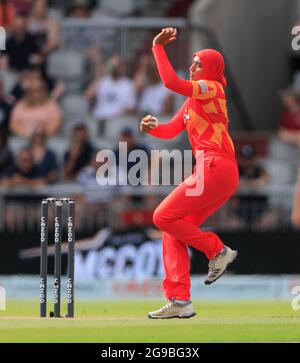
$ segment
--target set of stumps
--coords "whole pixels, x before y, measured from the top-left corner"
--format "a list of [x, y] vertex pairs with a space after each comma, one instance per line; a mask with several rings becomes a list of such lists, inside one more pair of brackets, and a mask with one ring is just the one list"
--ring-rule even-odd
[[67, 269], [67, 293], [66, 297], [67, 309], [67, 314], [65, 317], [70, 318], [74, 318], [74, 275], [75, 253], [75, 228], [74, 223], [75, 207], [75, 203], [73, 199], [65, 198], [48, 198], [41, 201], [41, 231], [40, 240], [41, 244], [40, 267], [40, 317], [47, 317], [47, 279], [48, 269], [47, 265], [48, 259], [48, 241], [49, 219], [49, 208], [54, 208], [54, 289], [53, 293], [54, 310], [50, 312], [49, 316], [57, 318], [61, 317], [61, 277], [62, 273], [61, 268], [61, 246], [63, 234], [63, 221], [64, 217], [63, 208], [66, 207], [66, 215], [67, 237], [68, 248]]

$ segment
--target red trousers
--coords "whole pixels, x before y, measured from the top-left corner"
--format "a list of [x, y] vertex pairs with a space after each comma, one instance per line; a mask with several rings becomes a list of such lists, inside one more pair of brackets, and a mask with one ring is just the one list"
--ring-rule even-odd
[[[198, 228], [207, 218], [224, 204], [232, 195], [236, 190], [238, 183], [239, 175], [237, 165], [235, 161], [225, 157], [217, 155], [204, 156], [204, 187], [203, 192], [199, 195], [186, 195], [187, 188], [191, 188], [191, 185], [187, 185], [186, 180], [176, 187], [161, 203], [154, 212], [153, 219], [154, 224], [163, 232], [163, 258], [165, 274], [163, 285], [164, 294], [167, 299], [175, 298], [181, 300], [190, 300], [190, 261], [188, 251], [188, 244], [204, 253], [208, 259], [212, 259], [223, 249], [224, 245], [218, 236], [212, 232], [205, 232]], [[195, 177], [195, 171], [192, 177]]]

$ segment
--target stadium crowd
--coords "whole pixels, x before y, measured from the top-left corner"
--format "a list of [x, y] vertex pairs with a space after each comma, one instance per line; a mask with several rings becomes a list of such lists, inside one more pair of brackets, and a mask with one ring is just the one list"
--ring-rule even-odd
[[[128, 72], [129, 67], [119, 54], [109, 54], [98, 46], [90, 47], [83, 52], [84, 64], [77, 73], [80, 79], [64, 77], [64, 73], [77, 66], [75, 56], [69, 64], [65, 57], [58, 13], [64, 18], [70, 19], [74, 18], [85, 19], [91, 17], [99, 3], [95, 0], [71, 0], [65, 1], [27, 0], [12, 0], [0, 2], [0, 26], [4, 26], [8, 32], [6, 50], [0, 52], [0, 187], [11, 189], [21, 185], [31, 188], [62, 182], [73, 182], [83, 186], [90, 186], [94, 183], [97, 166], [95, 155], [101, 145], [109, 145], [117, 152], [118, 141], [127, 141], [131, 145], [129, 150], [140, 149], [149, 152], [148, 138], [137, 136], [139, 119], [148, 113], [159, 117], [166, 118], [174, 112], [177, 104], [173, 95], [162, 85], [152, 56], [148, 53], [140, 52], [140, 57], [132, 71]], [[297, 68], [292, 76], [294, 80], [291, 86], [280, 93], [284, 110], [279, 121], [277, 142], [290, 149], [287, 154], [300, 147], [300, 77]], [[240, 165], [240, 191], [268, 186], [275, 177], [259, 159], [262, 155], [249, 140], [236, 149]], [[267, 225], [276, 223], [276, 216], [268, 210], [268, 195], [258, 195], [237, 196], [231, 215], [231, 225], [237, 227], [259, 222]], [[47, 141], [58, 138], [63, 139], [63, 151], [49, 148]], [[89, 193], [80, 197], [86, 202], [93, 202]], [[78, 34], [78, 38], [73, 36], [75, 40], [93, 35], [87, 31], [86, 35]], [[272, 148], [268, 158], [283, 160], [272, 154]], [[109, 16], [114, 15], [111, 8]], [[254, 210], [251, 206], [252, 202], [255, 206]]]
[[[88, 139], [89, 123], [93, 117], [97, 125], [97, 137], [105, 137], [106, 124], [118, 116], [130, 115], [135, 120], [149, 112], [164, 116], [172, 111], [173, 96], [161, 85], [153, 59], [145, 54], [141, 57], [139, 67], [131, 79], [125, 75], [124, 60], [118, 55], [112, 55], [105, 63], [98, 64], [99, 78], [90, 80], [86, 86], [81, 87], [80, 94], [82, 101], [89, 105], [89, 111], [85, 118], [79, 120], [75, 114], [70, 121], [63, 108], [64, 101], [70, 94], [64, 81], [60, 79], [53, 79], [48, 72], [49, 55], [60, 48], [60, 30], [58, 22], [49, 16], [47, 2], [43, 0], [10, 2], [16, 7], [14, 13], [6, 24], [8, 35], [6, 50], [0, 54], [0, 126], [7, 157], [1, 164], [1, 184], [7, 187], [16, 185], [8, 181], [23, 159], [32, 159], [32, 164], [26, 173], [29, 178], [37, 178], [44, 183], [53, 183], [59, 180], [75, 180], [81, 169], [90, 163], [94, 149]], [[46, 148], [47, 138], [54, 136], [64, 136], [64, 126], [67, 122], [71, 123], [73, 130], [69, 143], [71, 149], [66, 151], [61, 165], [57, 162], [54, 152]], [[83, 17], [83, 9], [91, 9], [94, 2], [74, 1], [65, 7], [67, 17]], [[28, 145], [20, 151], [15, 160], [7, 142], [12, 137], [17, 137], [28, 141]], [[60, 167], [63, 173], [56, 172]], [[132, 126], [137, 129], [136, 121]], [[56, 177], [52, 176], [54, 169]], [[17, 183], [22, 183], [21, 178]]]

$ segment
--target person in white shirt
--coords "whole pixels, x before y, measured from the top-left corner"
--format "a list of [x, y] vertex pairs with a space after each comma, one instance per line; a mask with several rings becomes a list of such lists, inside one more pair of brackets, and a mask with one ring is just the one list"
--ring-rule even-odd
[[138, 94], [139, 101], [138, 102], [138, 112], [141, 117], [143, 117], [148, 114], [155, 114], [161, 116], [167, 115], [171, 113], [173, 109], [174, 99], [173, 95], [162, 83], [160, 79], [154, 59], [150, 55], [144, 54], [140, 59], [139, 66], [133, 80], [136, 91]]
[[101, 134], [103, 134], [105, 125], [109, 120], [118, 116], [134, 112], [136, 107], [136, 96], [132, 81], [124, 75], [124, 62], [120, 57], [115, 55], [108, 60], [107, 67], [107, 74], [99, 80], [95, 81], [89, 85], [85, 93], [85, 97], [90, 101], [95, 99], [95, 102], [93, 112], [93, 116], [99, 121]]

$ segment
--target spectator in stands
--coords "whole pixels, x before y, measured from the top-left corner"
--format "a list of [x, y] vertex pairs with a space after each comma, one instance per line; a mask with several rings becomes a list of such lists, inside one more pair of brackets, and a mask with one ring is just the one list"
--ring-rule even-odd
[[172, 112], [174, 99], [173, 95], [161, 82], [157, 69], [156, 64], [152, 56], [145, 54], [141, 57], [139, 66], [137, 71], [134, 77], [134, 85], [137, 92], [139, 96], [138, 109], [141, 118], [149, 114], [153, 114], [161, 116], [166, 115]]
[[33, 5], [32, 14], [30, 19], [28, 28], [30, 33], [36, 37], [39, 46], [43, 57], [47, 57], [50, 53], [59, 47], [60, 41], [60, 31], [58, 23], [53, 19], [49, 18], [48, 13], [48, 6], [46, 0], [34, 0]]
[[[139, 181], [147, 183], [150, 179], [151, 175], [151, 164], [150, 151], [147, 146], [137, 142], [132, 128], [126, 126], [121, 131], [119, 138], [119, 142], [126, 143], [127, 153], [125, 156], [123, 150], [118, 147], [114, 149], [119, 176], [118, 180], [121, 181], [121, 185], [126, 183], [126, 178], [129, 185], [131, 185], [131, 180], [127, 178], [129, 177], [131, 168], [138, 164], [138, 169], [144, 171], [142, 176], [139, 171], [135, 170], [134, 175]], [[117, 212], [116, 217], [119, 226], [125, 227], [142, 226], [151, 225], [154, 209], [157, 207], [158, 199], [154, 192], [146, 195], [137, 195], [123, 194], [117, 202], [120, 206]], [[140, 151], [146, 153], [148, 159], [143, 162], [143, 159], [138, 157], [136, 161], [129, 161], [128, 158], [130, 151]], [[120, 156], [126, 160], [126, 165], [121, 163]], [[122, 208], [125, 204], [127, 209]]]
[[34, 36], [28, 33], [28, 22], [26, 16], [23, 14], [16, 14], [12, 26], [11, 33], [7, 41], [6, 47], [6, 51], [4, 52], [2, 57], [7, 58], [8, 63], [11, 68], [17, 71], [21, 71], [25, 68], [30, 64], [42, 64], [42, 58], [38, 44]]
[[0, 129], [0, 179], [1, 179], [6, 175], [8, 171], [12, 166], [14, 162], [13, 157], [13, 155], [9, 148], [7, 144], [7, 134], [4, 129]]
[[[127, 165], [121, 165], [120, 163], [120, 159], [119, 157], [122, 152], [122, 148], [120, 151], [119, 146], [114, 150], [114, 152], [116, 156], [116, 160], [117, 166], [121, 168], [122, 172], [127, 168], [127, 172], [136, 164], [141, 162], [141, 160], [137, 161], [129, 161], [128, 158], [128, 154], [132, 151], [139, 150], [146, 153], [146, 154], [148, 158], [148, 164], [142, 166], [143, 169], [149, 167], [150, 165], [150, 152], [148, 148], [144, 145], [137, 142], [135, 137], [134, 135], [134, 131], [129, 127], [124, 127], [121, 131], [119, 139], [119, 142], [126, 143], [127, 154], [126, 157]], [[140, 178], [140, 177], [139, 173], [137, 173], [136, 177]]]
[[[268, 197], [263, 193], [257, 193], [258, 189], [267, 186], [269, 175], [258, 162], [256, 156], [256, 151], [253, 146], [246, 144], [241, 149], [239, 157], [239, 175], [240, 173], [239, 190], [242, 194], [237, 196], [237, 213], [241, 220], [249, 226], [252, 226], [259, 222], [263, 218], [263, 214], [267, 211], [268, 203]], [[243, 191], [251, 192], [243, 194]]]
[[91, 1], [89, 0], [72, 0], [72, 1], [67, 13], [69, 17], [80, 18], [87, 18], [90, 16], [91, 8]]
[[8, 127], [10, 115], [12, 107], [10, 100], [7, 99], [4, 94], [3, 85], [2, 81], [0, 79], [0, 130], [5, 132], [6, 134], [8, 131]]
[[115, 55], [108, 60], [107, 67], [108, 74], [99, 80], [92, 83], [87, 89], [85, 93], [86, 98], [90, 101], [91, 100], [96, 99], [95, 107], [93, 112], [94, 116], [98, 121], [100, 126], [99, 127], [100, 134], [103, 134], [105, 130], [105, 123], [110, 122], [112, 118], [122, 115], [134, 112], [136, 104], [136, 99], [133, 82], [124, 75], [124, 62], [120, 57]]
[[282, 92], [281, 96], [284, 108], [285, 109], [281, 116], [280, 121], [278, 135], [280, 139], [287, 142], [300, 147], [300, 92], [294, 89], [290, 89]]
[[45, 84], [39, 80], [32, 81], [25, 93], [25, 95], [14, 107], [10, 121], [10, 129], [13, 134], [21, 137], [28, 138], [32, 136], [37, 127], [42, 127], [47, 135], [56, 135], [61, 125], [62, 119], [60, 107], [55, 100], [50, 99], [47, 93]]
[[20, 151], [15, 167], [13, 165], [3, 178], [1, 182], [1, 186], [7, 188], [13, 188], [19, 186], [24, 186], [33, 188], [42, 186], [47, 184], [46, 178], [40, 174], [38, 168], [34, 162], [32, 153], [30, 148], [26, 147]]
[[47, 148], [47, 136], [43, 128], [37, 128], [31, 138], [30, 147], [35, 165], [37, 166], [38, 172], [39, 174], [44, 176], [48, 184], [55, 183], [58, 179], [59, 175], [57, 162], [55, 154]]
[[32, 0], [12, 0], [13, 5], [16, 13], [21, 13], [25, 15], [28, 15], [30, 12], [32, 8]]
[[[81, 228], [82, 225], [86, 225], [87, 217], [89, 221], [97, 221], [106, 219], [107, 207], [107, 203], [111, 203], [112, 198], [117, 186], [115, 184], [115, 176], [111, 174], [116, 170], [110, 170], [109, 174], [99, 176], [98, 170], [105, 162], [96, 162], [97, 153], [93, 152], [89, 164], [80, 170], [76, 179], [77, 183], [82, 189], [82, 193], [75, 196], [76, 205], [79, 207], [76, 210], [76, 224], [77, 228]], [[98, 181], [100, 177], [103, 184], [99, 185]], [[87, 214], [87, 209], [88, 211], [88, 217]]]
[[73, 180], [77, 177], [78, 174], [81, 169], [89, 164], [94, 153], [94, 149], [89, 140], [88, 131], [84, 123], [78, 123], [74, 128], [72, 134], [72, 142], [70, 150], [65, 154], [64, 174], [66, 179]]
[[65, 84], [63, 81], [50, 78], [44, 73], [42, 68], [34, 65], [30, 65], [21, 72], [19, 79], [19, 81], [12, 90], [11, 95], [14, 101], [18, 101], [23, 98], [28, 88], [33, 81], [39, 80], [44, 82], [48, 93], [51, 98], [57, 101], [61, 98], [65, 91]]
[[64, 14], [68, 16], [72, 8], [72, 7], [79, 6], [85, 6], [89, 8], [91, 10], [101, 1], [99, 0], [63, 0], [65, 1], [57, 0], [51, 0], [51, 6], [61, 10]]
[[110, 201], [113, 193], [117, 185], [117, 170], [112, 168], [109, 173], [103, 173], [97, 172], [101, 166], [105, 165], [108, 162], [106, 161], [101, 162], [97, 161], [97, 152], [94, 152], [91, 157], [89, 164], [80, 170], [76, 179], [79, 185], [83, 187], [82, 201], [87, 202], [92, 204]]
[[[109, 40], [107, 43], [107, 33], [114, 34], [114, 29], [104, 28], [100, 29], [96, 31], [94, 27], [81, 27], [71, 26], [68, 30], [64, 35], [64, 40], [67, 45], [68, 43], [68, 48], [74, 51], [78, 51], [88, 58], [89, 57], [88, 53], [94, 53], [96, 47], [103, 46], [110, 49], [109, 52], [111, 52], [111, 48]], [[67, 17], [69, 17], [81, 20], [85, 20], [89, 18], [91, 14], [91, 12], [95, 5], [97, 5], [98, 0], [67, 0], [69, 1], [64, 1], [65, 13]], [[87, 74], [84, 74], [85, 82], [85, 86], [92, 80], [96, 79], [95, 77], [86, 79]], [[85, 59], [88, 61], [90, 59]]]
[[268, 182], [269, 178], [267, 173], [258, 163], [256, 156], [256, 151], [253, 146], [247, 144], [242, 147], [240, 152], [239, 165], [240, 180], [239, 187], [241, 188], [254, 187], [254, 188], [266, 186]]
[[1, 1], [0, 2], [0, 25], [1, 27], [5, 27], [7, 30], [12, 25], [14, 16], [14, 9], [13, 5], [10, 0], [3, 0]]

